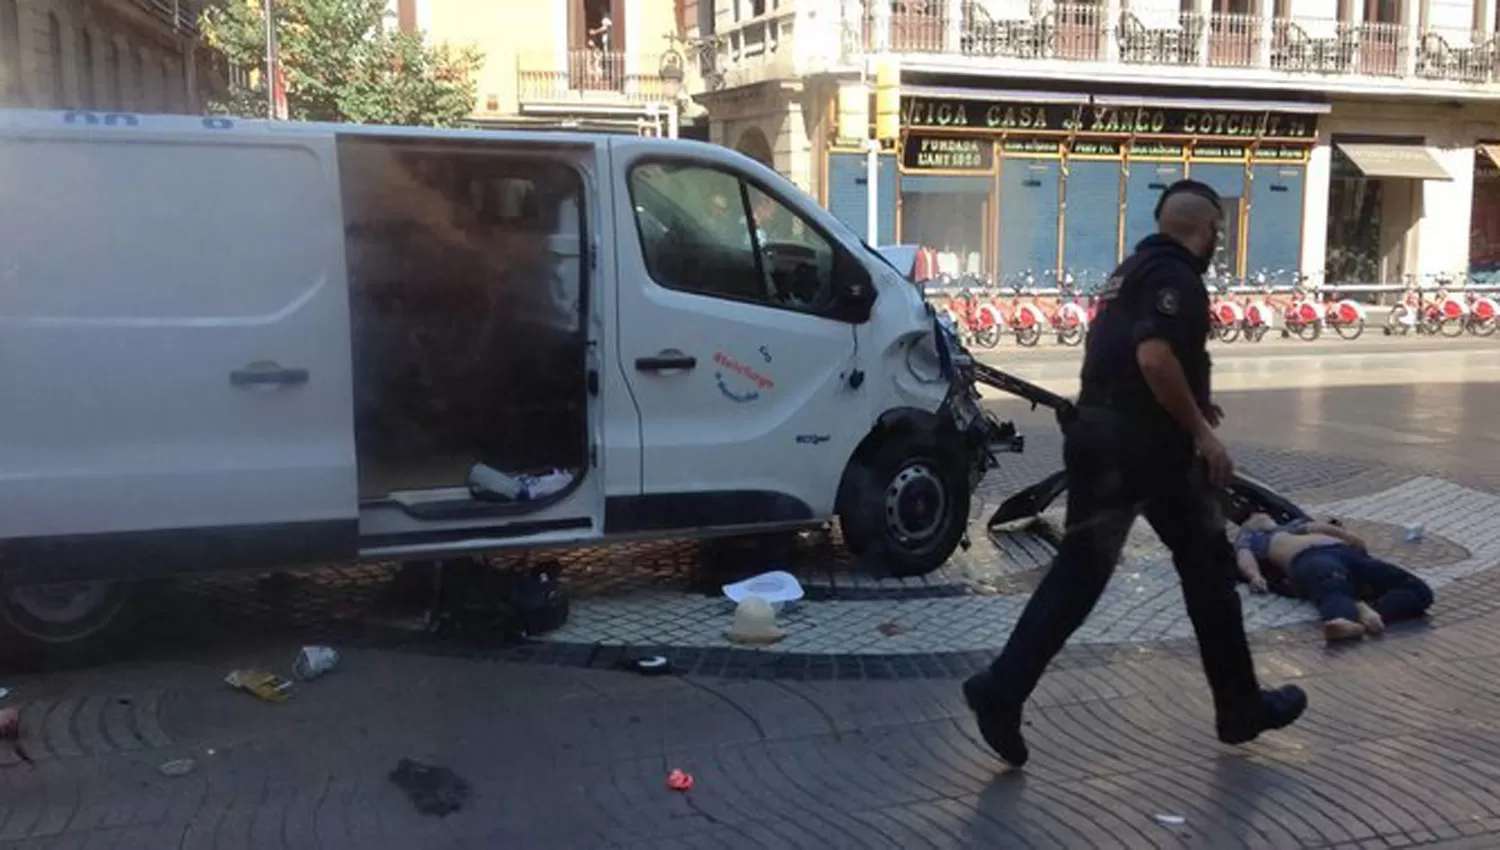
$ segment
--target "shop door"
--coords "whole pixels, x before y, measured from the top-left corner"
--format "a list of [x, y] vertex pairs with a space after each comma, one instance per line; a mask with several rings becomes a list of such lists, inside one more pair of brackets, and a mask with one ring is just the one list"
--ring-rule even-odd
[[1076, 283], [1086, 289], [1102, 283], [1118, 262], [1119, 220], [1121, 193], [1121, 163], [1117, 161], [1072, 161], [1065, 181], [1064, 250], [1064, 268], [1073, 275]]
[[1261, 274], [1271, 281], [1288, 279], [1300, 266], [1305, 168], [1276, 165], [1254, 165], [1250, 206], [1247, 228], [1246, 274], [1253, 278]]
[[1002, 280], [1011, 283], [1021, 283], [1029, 273], [1039, 286], [1053, 286], [1057, 263], [1060, 161], [1015, 158], [1004, 161], [1001, 173], [1001, 198], [999, 230], [1000, 257], [999, 263]]
[[1129, 165], [1126, 182], [1125, 253], [1130, 254], [1139, 242], [1156, 231], [1154, 215], [1155, 206], [1162, 192], [1173, 183], [1183, 178], [1185, 168], [1179, 163], [1134, 162]]
[[1188, 177], [1206, 184], [1215, 190], [1221, 197], [1224, 214], [1224, 226], [1221, 231], [1221, 240], [1211, 268], [1217, 278], [1238, 277], [1242, 222], [1241, 202], [1245, 192], [1246, 171], [1245, 166], [1237, 164], [1192, 164]]

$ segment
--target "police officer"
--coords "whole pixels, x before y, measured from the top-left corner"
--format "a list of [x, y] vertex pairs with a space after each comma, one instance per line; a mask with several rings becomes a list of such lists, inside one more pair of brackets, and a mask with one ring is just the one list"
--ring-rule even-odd
[[1232, 459], [1214, 432], [1220, 414], [1210, 401], [1207, 341], [1210, 327], [1208, 294], [1202, 281], [1224, 224], [1220, 197], [1206, 184], [1184, 180], [1167, 187], [1155, 210], [1159, 233], [1146, 238], [1109, 278], [1087, 340], [1078, 403], [1062, 418], [1067, 486], [1067, 526], [1055, 560], [1018, 621], [1001, 655], [988, 668], [964, 683], [963, 691], [985, 740], [1010, 766], [1021, 767], [1029, 756], [1021, 731], [1021, 710], [1046, 667], [1100, 599], [1134, 520], [1142, 512], [1172, 554], [1214, 699], [1219, 740], [1236, 745], [1293, 722], [1306, 707], [1306, 695], [1294, 685], [1264, 692], [1259, 689], [1246, 639], [1240, 600], [1233, 582], [1233, 558], [1218, 495], [1233, 473]]

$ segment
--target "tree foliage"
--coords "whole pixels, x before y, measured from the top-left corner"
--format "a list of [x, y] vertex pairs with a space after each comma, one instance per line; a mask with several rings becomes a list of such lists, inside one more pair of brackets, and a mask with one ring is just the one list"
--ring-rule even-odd
[[[475, 77], [483, 58], [476, 49], [427, 44], [420, 34], [394, 31], [385, 21], [386, 0], [273, 0], [278, 48], [277, 57], [284, 75], [288, 117], [293, 120], [411, 125], [452, 126], [472, 114], [476, 91]], [[231, 66], [254, 73], [234, 75], [218, 108], [233, 115], [258, 116], [266, 113], [264, 0], [229, 0], [204, 12], [203, 30], [211, 46], [219, 50]]]

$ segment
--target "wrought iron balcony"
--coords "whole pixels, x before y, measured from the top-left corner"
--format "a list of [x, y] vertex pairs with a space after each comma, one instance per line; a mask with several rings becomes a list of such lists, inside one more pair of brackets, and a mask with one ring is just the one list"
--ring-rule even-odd
[[518, 93], [521, 104], [645, 104], [665, 101], [676, 96], [670, 89], [673, 83], [662, 75], [660, 57], [586, 49], [572, 50], [561, 56], [555, 53], [522, 54], [518, 59]]
[[988, 3], [899, 0], [882, 8], [879, 0], [871, 0], [860, 22], [864, 51], [1056, 62], [1241, 69], [1248, 74], [1330, 79], [1380, 79], [1484, 85], [1500, 84], [1500, 36], [1490, 33], [1428, 29], [1420, 32], [1400, 24], [1305, 18], [1263, 18], [1255, 15], [1123, 10], [1112, 21], [1103, 3], [1047, 3], [1042, 0], [992, 0]]

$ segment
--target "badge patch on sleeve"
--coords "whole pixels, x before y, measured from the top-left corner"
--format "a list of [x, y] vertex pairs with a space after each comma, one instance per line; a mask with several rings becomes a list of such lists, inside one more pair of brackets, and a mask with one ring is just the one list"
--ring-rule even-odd
[[1168, 316], [1176, 316], [1179, 309], [1179, 292], [1174, 288], [1165, 288], [1159, 291], [1156, 301], [1156, 309], [1162, 314]]

